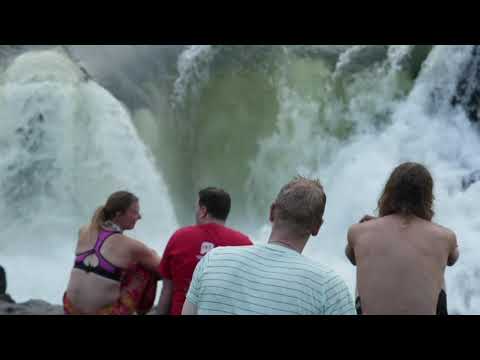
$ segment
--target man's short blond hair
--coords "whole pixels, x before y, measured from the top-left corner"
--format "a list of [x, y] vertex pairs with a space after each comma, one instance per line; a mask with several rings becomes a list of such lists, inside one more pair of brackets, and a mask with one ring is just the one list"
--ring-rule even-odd
[[313, 227], [321, 224], [325, 209], [326, 203], [326, 195], [323, 187], [319, 180], [311, 180], [301, 176], [297, 176], [290, 182], [282, 188], [274, 203], [276, 219], [279, 223], [283, 223], [298, 232], [307, 232], [311, 231]]

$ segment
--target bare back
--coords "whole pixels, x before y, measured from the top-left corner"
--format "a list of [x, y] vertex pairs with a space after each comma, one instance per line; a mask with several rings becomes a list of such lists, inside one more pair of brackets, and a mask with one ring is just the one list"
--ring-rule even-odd
[[[120, 295], [120, 282], [74, 268], [72, 271], [67, 293], [68, 297], [79, 310], [85, 313], [93, 313], [102, 308], [110, 305], [117, 301]], [[129, 238], [120, 234], [115, 234], [106, 239], [100, 251], [101, 256], [118, 269], [127, 270], [131, 265], [137, 262], [144, 263], [147, 267], [151, 261], [153, 266], [161, 261], [156, 254], [137, 241]], [[84, 228], [80, 231], [76, 251], [76, 255], [81, 254], [94, 248], [98, 237], [98, 231], [93, 231], [89, 232], [88, 228]], [[89, 265], [95, 266], [99, 263], [95, 253], [85, 260]], [[148, 258], [148, 252], [151, 252], [153, 260]]]
[[349, 244], [353, 251], [357, 268], [357, 284], [364, 314], [407, 315], [435, 315], [439, 295], [444, 283], [444, 275], [445, 269], [457, 247], [455, 234], [449, 230], [440, 226], [416, 217], [409, 219], [396, 215], [392, 215], [353, 226], [349, 233]]

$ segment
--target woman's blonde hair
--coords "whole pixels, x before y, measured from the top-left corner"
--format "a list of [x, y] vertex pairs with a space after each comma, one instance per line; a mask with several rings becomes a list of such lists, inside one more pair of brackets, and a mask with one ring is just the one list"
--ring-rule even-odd
[[125, 191], [121, 191], [113, 194], [109, 197], [105, 205], [98, 208], [97, 209], [94, 214], [91, 221], [91, 228], [98, 230], [101, 228], [102, 224], [106, 222], [115, 218], [118, 213], [123, 214], [129, 209], [131, 205], [138, 201], [138, 198], [133, 194], [129, 192]]

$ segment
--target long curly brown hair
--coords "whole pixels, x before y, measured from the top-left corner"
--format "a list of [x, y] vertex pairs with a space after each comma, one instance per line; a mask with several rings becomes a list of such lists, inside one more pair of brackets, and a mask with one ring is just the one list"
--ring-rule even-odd
[[407, 162], [397, 167], [391, 175], [378, 202], [379, 215], [382, 217], [394, 214], [398, 214], [406, 216], [416, 216], [425, 220], [431, 221], [434, 215], [433, 206], [434, 199], [433, 190], [433, 179], [428, 169], [419, 163]]

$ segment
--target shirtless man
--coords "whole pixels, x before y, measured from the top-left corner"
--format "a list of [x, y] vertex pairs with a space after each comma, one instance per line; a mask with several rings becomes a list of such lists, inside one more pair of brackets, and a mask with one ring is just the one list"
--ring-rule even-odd
[[360, 224], [353, 225], [349, 230], [346, 254], [353, 265], [357, 266], [357, 287], [358, 295], [357, 304], [363, 314], [374, 315], [436, 315], [439, 302], [445, 302], [444, 283], [444, 274], [447, 266], [454, 266], [459, 256], [456, 235], [450, 230], [432, 222], [433, 214], [433, 180], [429, 172], [424, 166], [414, 163], [405, 163], [396, 168], [387, 183], [378, 204], [380, 218], [366, 216]]

